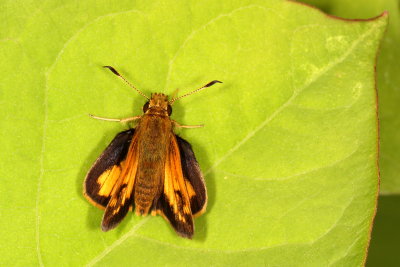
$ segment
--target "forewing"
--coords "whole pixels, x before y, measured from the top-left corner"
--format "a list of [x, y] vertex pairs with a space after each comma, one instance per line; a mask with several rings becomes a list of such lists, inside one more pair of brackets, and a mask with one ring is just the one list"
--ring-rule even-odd
[[163, 191], [157, 205], [157, 212], [167, 219], [178, 234], [189, 239], [193, 236], [194, 230], [192, 212], [190, 204], [190, 199], [194, 192], [190, 184], [185, 181], [182, 170], [179, 148], [175, 136], [171, 136], [168, 154], [166, 158], [165, 169], [164, 186]]
[[138, 166], [138, 150], [137, 148], [138, 144], [137, 140], [137, 136], [134, 136], [128, 150], [126, 158], [121, 162], [120, 166], [121, 170], [118, 178], [110, 194], [111, 197], [106, 207], [102, 222], [102, 230], [107, 231], [112, 229], [116, 227], [122, 220], [126, 215], [129, 210], [132, 206], [133, 200], [133, 190], [135, 181], [135, 177], [137, 172]]
[[203, 175], [198, 164], [191, 146], [187, 141], [177, 135], [176, 137], [179, 148], [180, 153], [181, 163], [183, 174], [185, 181], [187, 187], [193, 189], [194, 193], [190, 197], [190, 204], [192, 212], [194, 216], [198, 216], [205, 212], [207, 201], [207, 193]]
[[134, 129], [129, 129], [129, 130], [121, 132], [117, 135], [92, 166], [86, 176], [84, 184], [84, 196], [94, 205], [104, 209], [111, 198], [111, 194], [120, 176], [122, 169], [121, 163], [126, 159], [129, 147], [134, 135]]

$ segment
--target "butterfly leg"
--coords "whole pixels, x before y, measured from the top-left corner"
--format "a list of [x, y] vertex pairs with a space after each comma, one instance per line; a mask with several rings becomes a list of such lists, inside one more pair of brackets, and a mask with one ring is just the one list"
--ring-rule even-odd
[[173, 120], [172, 121], [172, 122], [175, 127], [182, 128], [200, 128], [205, 126], [203, 125], [182, 125], [177, 122]]
[[141, 118], [141, 116], [137, 116], [126, 118], [119, 119], [107, 118], [97, 116], [90, 114], [89, 115], [89, 116], [95, 119], [108, 121], [112, 121], [124, 123], [137, 120]]

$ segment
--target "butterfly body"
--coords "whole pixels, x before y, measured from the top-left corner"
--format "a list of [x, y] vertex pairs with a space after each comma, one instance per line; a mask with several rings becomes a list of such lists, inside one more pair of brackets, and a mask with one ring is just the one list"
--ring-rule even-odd
[[170, 139], [173, 138], [172, 123], [167, 112], [167, 96], [160, 94], [153, 94], [150, 104], [145, 113], [139, 121], [136, 129], [136, 135], [140, 136], [137, 141], [138, 157], [138, 171], [136, 177], [134, 196], [134, 201], [136, 209], [136, 213], [142, 215], [146, 215], [152, 207], [156, 205], [162, 192], [164, 177], [164, 169], [167, 153], [168, 155], [168, 146]]

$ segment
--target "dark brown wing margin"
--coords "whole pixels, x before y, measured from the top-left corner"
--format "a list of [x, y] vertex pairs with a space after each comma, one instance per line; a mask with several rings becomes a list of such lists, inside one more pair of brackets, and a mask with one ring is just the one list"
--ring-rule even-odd
[[180, 152], [181, 162], [183, 174], [185, 179], [190, 182], [196, 194], [190, 198], [190, 203], [193, 216], [198, 216], [205, 212], [207, 201], [207, 193], [204, 178], [191, 146], [188, 142], [175, 134]]
[[110, 195], [100, 195], [101, 186], [98, 182], [99, 177], [105, 172], [115, 167], [119, 167], [119, 164], [125, 159], [131, 142], [134, 134], [135, 129], [131, 129], [118, 133], [109, 145], [94, 163], [89, 171], [86, 176], [84, 184], [84, 196], [93, 204], [99, 207], [104, 209], [107, 205], [111, 197]]

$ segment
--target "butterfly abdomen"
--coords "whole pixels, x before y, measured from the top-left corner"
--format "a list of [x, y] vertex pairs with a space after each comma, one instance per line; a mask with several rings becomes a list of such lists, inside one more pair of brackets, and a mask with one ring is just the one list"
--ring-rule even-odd
[[[161, 173], [156, 170], [158, 169], [145, 168], [139, 171], [136, 182], [134, 196], [135, 205], [136, 213], [142, 215], [146, 215], [149, 211], [155, 199], [159, 197], [160, 193], [159, 191], [160, 183], [163, 177]], [[147, 166], [154, 165], [155, 164], [150, 164]]]

